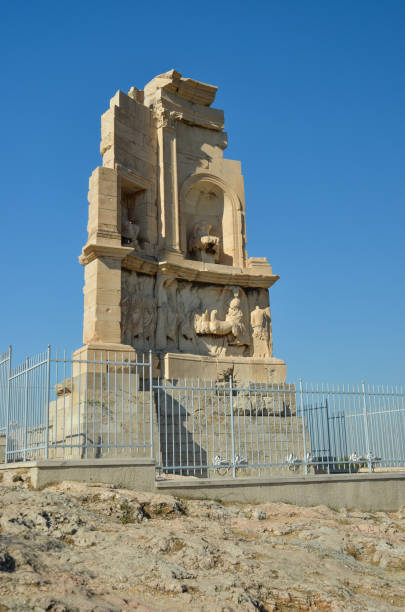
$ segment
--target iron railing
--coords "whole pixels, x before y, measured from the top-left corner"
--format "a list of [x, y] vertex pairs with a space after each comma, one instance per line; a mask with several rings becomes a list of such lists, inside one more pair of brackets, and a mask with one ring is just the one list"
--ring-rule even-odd
[[153, 442], [152, 394], [151, 381], [152, 355], [133, 360], [120, 353], [108, 353], [103, 360], [101, 352], [92, 351], [87, 359], [68, 359], [65, 353], [52, 353], [49, 346], [47, 351], [25, 361], [12, 369], [11, 360], [0, 362], [0, 380], [5, 380], [5, 387], [0, 396], [0, 423], [5, 422], [3, 433], [6, 437], [5, 462], [24, 461], [43, 458], [49, 459], [94, 458], [117, 456], [154, 457]]
[[305, 456], [305, 450], [309, 443], [301, 418], [297, 415], [295, 385], [261, 385], [239, 386], [231, 379], [222, 383], [187, 380], [183, 381], [167, 381], [158, 379], [154, 385], [159, 437], [157, 447], [160, 461], [158, 469], [164, 472], [188, 476], [211, 477], [244, 475], [249, 476], [260, 475], [266, 467], [276, 473], [286, 467], [289, 456]]
[[371, 472], [376, 468], [381, 469], [405, 467], [405, 394], [402, 386], [375, 385], [367, 385], [363, 382], [357, 385], [304, 385], [300, 380], [300, 404], [311, 445], [310, 463], [315, 464], [315, 471], [355, 471], [366, 468]]
[[5, 440], [5, 462], [16, 462], [43, 458], [50, 459], [125, 457], [151, 457], [156, 459], [158, 473], [179, 476], [216, 478], [241, 476], [248, 477], [283, 474], [355, 473], [363, 471], [405, 469], [405, 394], [403, 388], [371, 385], [342, 386], [299, 384], [239, 384], [230, 378], [221, 381], [171, 380], [153, 378], [152, 352], [130, 360], [127, 354], [93, 352], [82, 358], [72, 359], [63, 354], [47, 350], [13, 367], [11, 347], [0, 358], [0, 448]]

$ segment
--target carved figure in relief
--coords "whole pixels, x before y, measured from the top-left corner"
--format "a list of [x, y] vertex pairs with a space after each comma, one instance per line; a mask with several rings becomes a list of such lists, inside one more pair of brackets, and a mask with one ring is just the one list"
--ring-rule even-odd
[[142, 297], [134, 295], [125, 297], [122, 303], [123, 341], [139, 349], [148, 349], [153, 348], [156, 323], [156, 307], [154, 298]]
[[211, 224], [202, 221], [195, 224], [189, 238], [188, 250], [193, 257], [200, 261], [211, 263], [217, 263], [219, 259], [220, 238], [216, 235], [216, 231]]
[[193, 330], [188, 317], [187, 316], [184, 312], [184, 308], [183, 308], [180, 315], [179, 326], [179, 330], [181, 335], [184, 339], [192, 341], [194, 338], [194, 330]]
[[247, 346], [251, 343], [247, 326], [247, 318], [242, 309], [241, 300], [238, 296], [242, 294], [242, 290], [236, 287], [231, 289], [233, 293], [233, 297], [229, 303], [228, 309], [224, 320], [218, 319], [218, 309], [213, 309], [210, 314], [207, 309], [200, 315], [196, 313], [194, 322], [196, 334], [200, 335], [225, 336], [229, 346]]
[[140, 230], [140, 226], [135, 223], [136, 222], [130, 221], [129, 220], [131, 232], [131, 242], [129, 246], [131, 246], [137, 251], [139, 251], [140, 247], [138, 240], [138, 238]]
[[143, 298], [142, 302], [143, 320], [143, 336], [146, 346], [145, 348], [152, 348], [154, 341], [154, 337], [156, 326], [156, 300], [152, 298]]
[[122, 315], [122, 332], [123, 342], [126, 344], [132, 345], [134, 336], [137, 335], [141, 321], [141, 311], [137, 308], [136, 308], [134, 296], [127, 296], [121, 301]]
[[158, 312], [157, 317], [156, 342], [156, 348], [159, 350], [167, 349], [178, 350], [178, 328], [181, 317], [177, 311], [177, 281], [173, 279], [162, 276], [158, 280], [156, 291], [157, 297]]
[[124, 272], [123, 279], [121, 309], [122, 338], [124, 343], [131, 345], [136, 349], [145, 350], [153, 348], [156, 325], [156, 301], [153, 295], [154, 289], [154, 279], [143, 275], [139, 275], [134, 272]]
[[254, 310], [251, 312], [251, 324], [253, 331], [253, 335], [254, 357], [270, 357], [270, 318], [265, 309], [261, 309], [257, 304]]
[[210, 315], [207, 309], [202, 315], [195, 314], [195, 320], [194, 324], [196, 333], [202, 335], [211, 333], [210, 330]]
[[232, 335], [235, 337], [229, 341], [229, 344], [240, 345], [250, 345], [250, 340], [249, 335], [245, 321], [245, 317], [243, 312], [241, 308], [241, 301], [238, 297], [234, 297], [230, 303], [228, 312], [226, 316], [226, 320], [232, 323]]

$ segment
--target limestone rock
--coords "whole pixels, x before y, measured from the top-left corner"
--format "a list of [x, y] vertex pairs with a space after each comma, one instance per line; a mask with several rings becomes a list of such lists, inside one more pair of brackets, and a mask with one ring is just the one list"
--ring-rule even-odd
[[278, 503], [257, 505], [241, 504], [226, 505], [213, 501], [181, 501], [170, 496], [115, 488], [107, 485], [66, 482], [37, 491], [24, 488], [24, 480], [0, 483], [0, 601], [4, 609], [17, 610], [89, 611], [168, 610], [238, 611], [247, 610], [323, 610], [327, 611], [402, 610], [405, 604], [404, 560], [405, 550], [405, 512], [390, 513], [338, 512], [323, 506], [304, 508]]

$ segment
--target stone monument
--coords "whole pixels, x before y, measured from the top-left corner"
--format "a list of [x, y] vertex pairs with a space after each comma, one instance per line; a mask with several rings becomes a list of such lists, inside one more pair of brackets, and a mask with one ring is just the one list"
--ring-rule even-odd
[[89, 185], [89, 203], [88, 240], [79, 259], [85, 270], [83, 347], [74, 354], [83, 359], [91, 351], [107, 353], [118, 351], [130, 359], [151, 349], [154, 353], [156, 374], [166, 378], [192, 378], [223, 380], [231, 374], [239, 382], [284, 383], [286, 376], [286, 363], [273, 357], [271, 321], [268, 289], [278, 280], [266, 258], [248, 258], [246, 248], [245, 200], [240, 162], [223, 158], [223, 152], [227, 145], [223, 111], [211, 107], [217, 91], [216, 87], [183, 76], [174, 69], [153, 79], [142, 90], [132, 87], [128, 94], [118, 91], [102, 117], [101, 153], [104, 163], [93, 172]]

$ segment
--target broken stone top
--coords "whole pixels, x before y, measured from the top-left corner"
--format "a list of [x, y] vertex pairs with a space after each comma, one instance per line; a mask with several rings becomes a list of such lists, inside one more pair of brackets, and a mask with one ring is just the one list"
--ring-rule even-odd
[[146, 85], [144, 89], [145, 103], [148, 106], [156, 100], [161, 90], [175, 95], [193, 104], [198, 104], [204, 106], [210, 106], [214, 101], [217, 90], [216, 86], [211, 85], [188, 78], [183, 78], [180, 73], [173, 69], [157, 76], [148, 83]]

